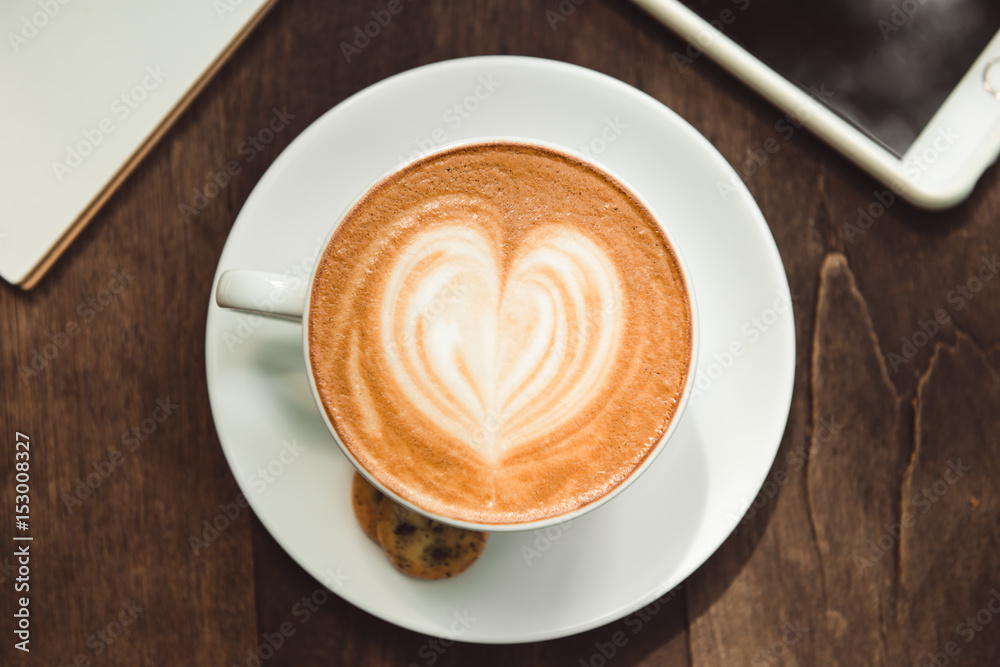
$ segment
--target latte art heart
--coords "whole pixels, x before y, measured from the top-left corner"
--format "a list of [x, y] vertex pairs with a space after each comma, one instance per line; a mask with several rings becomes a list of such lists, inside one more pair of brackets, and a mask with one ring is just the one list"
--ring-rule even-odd
[[586, 410], [610, 378], [621, 334], [621, 286], [614, 263], [593, 241], [567, 224], [541, 225], [525, 236], [506, 267], [491, 240], [467, 221], [457, 220], [416, 237], [395, 261], [382, 296], [381, 335], [392, 376], [385, 379], [396, 384], [414, 407], [444, 431], [473, 448], [491, 462], [523, 443], [538, 441]]
[[450, 149], [414, 162], [374, 186], [344, 217], [319, 260], [309, 304], [307, 335], [311, 373], [328, 420], [353, 461], [400, 498], [436, 516], [491, 525], [516, 524], [560, 516], [607, 496], [624, 483], [654, 452], [676, 412], [691, 367], [692, 318], [685, 280], [669, 243], [653, 216], [620, 183], [591, 165], [556, 151], [515, 142], [489, 142]]

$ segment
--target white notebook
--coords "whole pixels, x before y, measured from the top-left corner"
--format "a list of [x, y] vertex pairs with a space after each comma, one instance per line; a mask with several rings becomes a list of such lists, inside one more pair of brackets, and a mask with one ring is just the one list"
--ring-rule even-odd
[[270, 7], [276, 0], [0, 0], [0, 257], [0, 277], [26, 289], [31, 288]]

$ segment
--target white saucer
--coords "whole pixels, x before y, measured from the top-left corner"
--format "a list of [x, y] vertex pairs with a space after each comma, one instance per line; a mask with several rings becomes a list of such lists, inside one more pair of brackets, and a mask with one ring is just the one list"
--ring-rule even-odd
[[526, 642], [567, 636], [619, 619], [676, 586], [707, 559], [728, 536], [757, 493], [774, 459], [788, 417], [794, 376], [795, 338], [788, 283], [774, 241], [758, 208], [727, 162], [697, 131], [656, 100], [619, 81], [593, 71], [555, 61], [499, 56], [447, 61], [400, 74], [358, 93], [318, 119], [279, 156], [252, 192], [233, 228], [215, 273], [237, 268], [309, 274], [318, 246], [345, 207], [364, 189], [416, 150], [479, 137], [509, 136], [540, 140], [579, 152], [581, 147], [636, 189], [671, 230], [687, 261], [698, 297], [702, 332], [697, 391], [670, 442], [651, 468], [618, 498], [573, 523], [536, 532], [492, 535], [483, 557], [467, 573], [443, 582], [421, 582], [398, 574], [356, 524], [349, 499], [352, 469], [331, 438], [309, 394], [299, 326], [209, 307], [206, 338], [208, 386], [215, 423], [229, 465], [256, 514], [278, 542], [305, 569], [351, 603], [392, 623], [426, 634], [484, 643]]

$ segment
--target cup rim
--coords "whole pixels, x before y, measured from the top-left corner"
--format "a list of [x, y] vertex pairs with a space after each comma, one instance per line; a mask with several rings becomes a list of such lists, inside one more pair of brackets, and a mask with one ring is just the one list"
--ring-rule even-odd
[[491, 533], [507, 533], [531, 531], [568, 523], [604, 505], [627, 489], [659, 456], [675, 431], [690, 401], [697, 371], [700, 342], [700, 325], [697, 301], [689, 267], [677, 242], [661, 218], [636, 189], [614, 171], [591, 156], [581, 154], [566, 146], [538, 139], [512, 136], [486, 136], [445, 143], [429, 151], [419, 153], [396, 165], [373, 181], [350, 202], [339, 215], [320, 246], [319, 257], [323, 255], [344, 219], [370, 191], [385, 179], [418, 162], [458, 148], [496, 143], [516, 144], [540, 147], [585, 163], [624, 188], [654, 220], [673, 252], [685, 290], [691, 317], [690, 334], [691, 342], [688, 368], [675, 410], [664, 432], [640, 463], [618, 484], [602, 496], [563, 514], [517, 523], [481, 523], [452, 518], [424, 509], [401, 497], [373, 476], [356, 458], [340, 437], [320, 397], [312, 367], [309, 343], [309, 315], [315, 281], [321, 262], [315, 261], [309, 277], [301, 322], [304, 357], [311, 394], [329, 432], [339, 449], [356, 471], [385, 496], [412, 511], [437, 522], [468, 530]]

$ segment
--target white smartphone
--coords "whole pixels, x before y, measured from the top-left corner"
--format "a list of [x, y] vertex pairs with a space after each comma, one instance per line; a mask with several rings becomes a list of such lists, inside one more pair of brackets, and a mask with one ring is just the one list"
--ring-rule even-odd
[[673, 65], [684, 70], [705, 54], [789, 114], [776, 123], [776, 138], [780, 141], [783, 122], [805, 126], [903, 198], [922, 208], [941, 209], [956, 205], [968, 197], [980, 176], [996, 159], [1000, 149], [1000, 3], [995, 0], [834, 0], [822, 3], [797, 0], [633, 0], [688, 41], [688, 46], [673, 53]]

